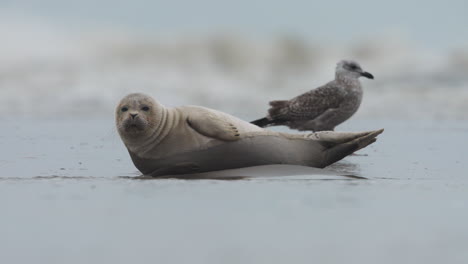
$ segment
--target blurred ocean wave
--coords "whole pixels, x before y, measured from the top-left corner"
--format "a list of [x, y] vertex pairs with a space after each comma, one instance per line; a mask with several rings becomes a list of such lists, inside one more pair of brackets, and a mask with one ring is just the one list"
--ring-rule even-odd
[[112, 115], [114, 106], [123, 95], [132, 92], [143, 92], [151, 94], [163, 103], [170, 106], [192, 104], [211, 107], [248, 118], [264, 115], [268, 106], [268, 101], [275, 99], [288, 99], [333, 79], [335, 64], [341, 59], [355, 59], [360, 62], [363, 68], [376, 76], [375, 80], [362, 80], [365, 92], [363, 103], [355, 118], [434, 119], [468, 119], [468, 48], [448, 51], [435, 51], [427, 50], [396, 35], [387, 35], [354, 43], [348, 46], [316, 42], [292, 35], [284, 35], [266, 39], [244, 36], [236, 34], [171, 36], [146, 35], [100, 28], [90, 32], [69, 31], [32, 20], [3, 17], [0, 22], [0, 112], [3, 116], [12, 114], [35, 117], [74, 116], [105, 116]]

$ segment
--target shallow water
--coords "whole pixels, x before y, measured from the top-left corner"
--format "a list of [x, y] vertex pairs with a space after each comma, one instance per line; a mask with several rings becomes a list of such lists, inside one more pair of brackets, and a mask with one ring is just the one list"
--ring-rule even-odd
[[[25, 119], [21, 122], [3, 121], [4, 130], [0, 138], [0, 213], [0, 259], [3, 263], [291, 263], [465, 263], [468, 259], [468, 215], [467, 210], [468, 188], [466, 155], [468, 124], [452, 122], [407, 122], [372, 120], [351, 122], [339, 129], [354, 131], [387, 128], [375, 144], [324, 170], [299, 167], [272, 166], [234, 171], [237, 176], [254, 176], [238, 180], [132, 180], [120, 176], [139, 176], [109, 120], [84, 120], [36, 121]], [[346, 177], [341, 175], [361, 176], [368, 180]]]

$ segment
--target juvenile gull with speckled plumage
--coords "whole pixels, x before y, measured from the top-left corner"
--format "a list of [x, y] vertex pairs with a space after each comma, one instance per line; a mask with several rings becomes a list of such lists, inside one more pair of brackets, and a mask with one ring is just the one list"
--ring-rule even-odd
[[363, 93], [359, 77], [363, 76], [370, 79], [374, 78], [372, 74], [365, 72], [357, 62], [349, 60], [342, 60], [337, 64], [335, 76], [335, 80], [317, 88], [289, 100], [271, 101], [267, 116], [263, 118], [250, 122], [261, 127], [285, 125], [292, 129], [296, 129], [300, 131], [317, 131], [334, 130], [335, 127], [348, 119], [358, 110], [361, 102]]

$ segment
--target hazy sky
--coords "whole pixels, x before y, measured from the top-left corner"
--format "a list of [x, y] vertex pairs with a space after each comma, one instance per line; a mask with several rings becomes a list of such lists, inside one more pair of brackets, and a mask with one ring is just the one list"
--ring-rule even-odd
[[157, 34], [196, 32], [208, 33], [227, 30], [239, 33], [267, 36], [278, 33], [292, 33], [312, 39], [323, 38], [330, 41], [355, 41], [362, 37], [370, 38], [384, 35], [389, 32], [399, 32], [413, 41], [431, 48], [444, 48], [468, 46], [468, 1], [464, 0], [441, 1], [421, 0], [416, 1], [404, 0], [381, 1], [363, 0], [339, 1], [312, 1], [290, 0], [286, 1], [256, 0], [209, 1], [203, 0], [179, 1], [132, 0], [128, 1], [110, 0], [35, 0], [0, 0], [0, 8], [14, 15], [16, 14], [37, 17], [65, 26], [75, 27], [99, 25], [121, 27], [150, 32]]

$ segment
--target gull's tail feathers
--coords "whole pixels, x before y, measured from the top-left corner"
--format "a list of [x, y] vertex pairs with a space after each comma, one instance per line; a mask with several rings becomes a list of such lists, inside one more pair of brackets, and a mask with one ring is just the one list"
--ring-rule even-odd
[[280, 116], [284, 114], [284, 112], [287, 108], [289, 101], [285, 100], [279, 100], [277, 101], [272, 101], [269, 103], [271, 107], [268, 111], [270, 117], [273, 119]]
[[262, 118], [252, 121], [251, 123], [260, 127], [265, 127], [271, 124], [272, 122], [272, 121], [265, 117], [263, 118]]

